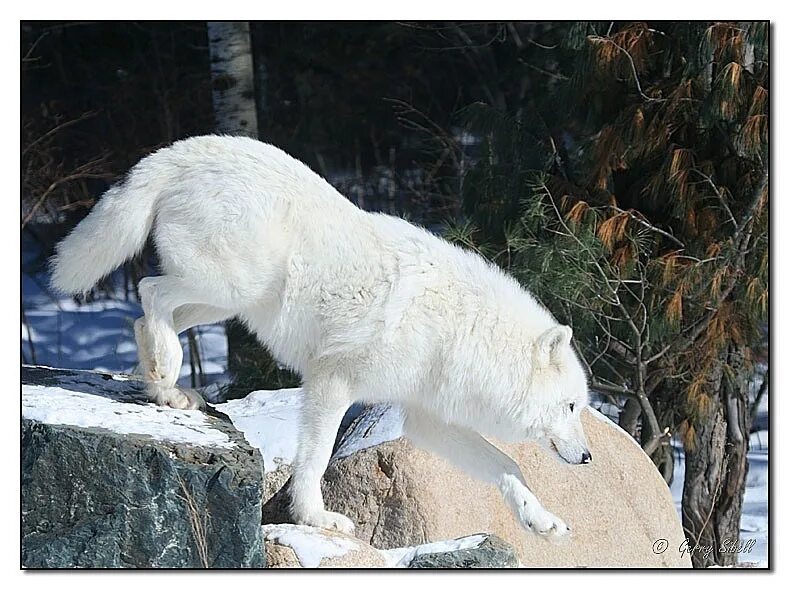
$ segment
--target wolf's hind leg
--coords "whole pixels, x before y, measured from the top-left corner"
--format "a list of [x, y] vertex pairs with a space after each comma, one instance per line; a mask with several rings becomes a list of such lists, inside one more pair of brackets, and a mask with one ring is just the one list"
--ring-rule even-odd
[[134, 331], [137, 349], [139, 373], [145, 376], [151, 374], [154, 361], [150, 350], [150, 346], [148, 342], [147, 336], [145, 316], [135, 319], [134, 326]]
[[343, 416], [350, 403], [347, 384], [342, 380], [335, 378], [309, 379], [305, 386], [306, 393], [302, 408], [297, 452], [293, 465], [293, 473], [289, 489], [291, 500], [291, 514], [296, 523], [337, 530], [350, 534], [355, 530], [352, 521], [344, 515], [325, 510], [320, 484], [324, 472], [328, 464], [336, 435]]
[[475, 478], [498, 487], [505, 501], [524, 528], [548, 538], [556, 538], [564, 536], [570, 530], [563, 521], [546, 510], [527, 485], [520, 468], [512, 458], [487, 441], [484, 437], [469, 429], [445, 423], [439, 419], [418, 410], [406, 412], [404, 427], [405, 434], [416, 445], [443, 457]]
[[223, 321], [230, 318], [235, 314], [229, 310], [211, 305], [201, 304], [187, 304], [179, 306], [175, 309], [173, 314], [174, 320], [174, 327], [177, 334], [180, 334], [190, 328], [200, 325], [207, 325]]
[[[183, 360], [183, 352], [177, 331], [208, 321], [218, 321], [218, 308], [200, 304], [204, 297], [179, 278], [168, 276], [142, 278], [138, 287], [145, 316], [135, 322], [135, 334], [138, 346], [138, 355], [148, 394], [157, 404], [182, 409], [195, 409], [201, 407], [204, 402], [197, 393], [175, 387]], [[225, 317], [232, 315], [229, 311]]]

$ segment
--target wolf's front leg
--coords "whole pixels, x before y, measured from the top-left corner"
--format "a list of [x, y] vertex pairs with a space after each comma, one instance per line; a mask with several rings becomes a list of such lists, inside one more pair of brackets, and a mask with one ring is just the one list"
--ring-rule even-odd
[[301, 411], [301, 419], [297, 453], [293, 465], [293, 473], [289, 489], [291, 498], [291, 514], [296, 523], [338, 530], [352, 535], [354, 528], [353, 522], [344, 515], [325, 510], [320, 484], [324, 472], [328, 464], [332, 449], [341, 420], [350, 403], [346, 384], [341, 379], [329, 378], [327, 379], [311, 379], [305, 386], [306, 393]]
[[462, 427], [446, 424], [439, 419], [417, 410], [407, 412], [404, 428], [407, 437], [417, 445], [441, 456], [479, 480], [496, 485], [516, 518], [524, 528], [547, 538], [558, 538], [567, 534], [570, 530], [563, 521], [545, 509], [528, 487], [519, 467], [511, 458], [474, 431]]
[[551, 539], [565, 536], [571, 530], [561, 519], [545, 509], [537, 498], [520, 478], [510, 474], [506, 474], [501, 477], [497, 484], [504, 498], [514, 515], [525, 528], [540, 535]]

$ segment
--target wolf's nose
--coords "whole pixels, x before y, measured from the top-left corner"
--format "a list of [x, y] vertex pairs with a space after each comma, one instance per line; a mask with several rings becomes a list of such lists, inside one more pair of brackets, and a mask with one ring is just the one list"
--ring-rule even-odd
[[581, 464], [585, 464], [591, 462], [592, 458], [592, 457], [589, 451], [585, 451], [582, 456]]

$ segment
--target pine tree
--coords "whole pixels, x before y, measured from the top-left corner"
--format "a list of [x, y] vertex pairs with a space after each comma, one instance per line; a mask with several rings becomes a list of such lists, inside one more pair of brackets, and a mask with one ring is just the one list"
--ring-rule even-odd
[[626, 23], [575, 23], [569, 27], [556, 57], [567, 77], [532, 116], [515, 117], [483, 104], [472, 105], [464, 113], [468, 128], [484, 139], [481, 158], [464, 179], [464, 206], [469, 222], [452, 228], [449, 235], [497, 261], [537, 294], [559, 320], [573, 326], [577, 346], [591, 373], [592, 388], [621, 406], [620, 424], [637, 438], [668, 480], [672, 473], [671, 437], [677, 433], [687, 453], [682, 521], [689, 543], [714, 546], [714, 552], [694, 555], [694, 566], [735, 563], [737, 555], [717, 551], [726, 543], [737, 542], [746, 471], [751, 414], [749, 389], [768, 311], [768, 35], [767, 23]]

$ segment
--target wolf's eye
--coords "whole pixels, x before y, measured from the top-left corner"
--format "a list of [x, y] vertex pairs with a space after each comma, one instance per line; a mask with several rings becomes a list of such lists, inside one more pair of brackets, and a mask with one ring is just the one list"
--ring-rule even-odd
[[571, 413], [572, 413], [575, 407], [575, 403], [571, 402], [569, 406], [570, 408]]

